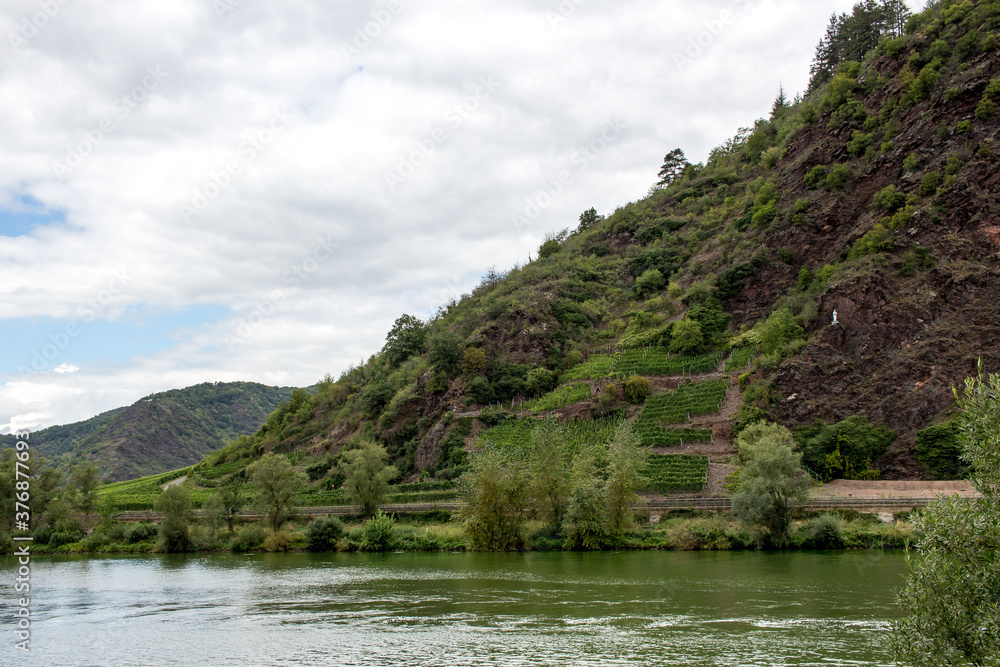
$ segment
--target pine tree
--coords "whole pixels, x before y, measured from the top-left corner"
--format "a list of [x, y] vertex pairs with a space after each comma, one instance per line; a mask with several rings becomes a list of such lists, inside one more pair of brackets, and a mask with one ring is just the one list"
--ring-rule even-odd
[[673, 183], [683, 174], [685, 169], [689, 164], [682, 149], [676, 148], [668, 153], [665, 157], [663, 165], [658, 175], [660, 179], [656, 185], [660, 187], [665, 187]]

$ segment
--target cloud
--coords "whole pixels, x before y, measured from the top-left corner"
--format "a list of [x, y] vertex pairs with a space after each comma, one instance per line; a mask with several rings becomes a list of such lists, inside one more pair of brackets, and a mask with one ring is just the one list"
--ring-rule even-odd
[[[0, 139], [0, 207], [29, 201], [60, 216], [0, 238], [0, 316], [7, 326], [52, 317], [54, 329], [25, 347], [26, 358], [75, 325], [81, 330], [39, 368], [0, 368], [0, 429], [65, 422], [133, 401], [147, 393], [202, 381], [237, 379], [304, 386], [378, 351], [393, 320], [404, 311], [425, 316], [474, 287], [489, 266], [508, 267], [533, 255], [546, 232], [574, 226], [580, 212], [594, 206], [603, 213], [646, 194], [667, 151], [679, 145], [695, 161], [768, 110], [781, 82], [789, 92], [805, 88], [812, 51], [831, 12], [849, 9], [852, 2], [803, 3], [784, 0], [506, 2], [473, 4], [442, 0], [354, 3], [223, 1], [221, 11], [201, 0], [49, 3], [60, 8], [33, 32], [24, 26], [40, 8], [34, 0], [11, 0], [0, 11], [0, 111], [7, 125]], [[161, 331], [169, 343], [121, 362], [110, 351], [80, 358], [82, 336], [98, 322], [118, 323], [137, 311], [166, 322], [165, 314], [191, 308], [217, 315]], [[580, 157], [616, 121], [625, 128], [580, 169]], [[675, 59], [707, 29], [712, 39], [681, 68]], [[515, 224], [526, 206], [545, 192], [547, 205], [527, 224]], [[573, 176], [555, 195], [549, 187], [566, 170]]]

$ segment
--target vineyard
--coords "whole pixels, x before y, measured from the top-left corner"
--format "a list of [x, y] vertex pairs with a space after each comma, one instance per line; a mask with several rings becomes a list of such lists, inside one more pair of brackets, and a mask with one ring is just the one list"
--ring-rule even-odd
[[733, 349], [726, 363], [725, 368], [725, 372], [740, 371], [748, 368], [752, 359], [757, 355], [758, 351], [756, 347], [748, 346]]
[[704, 487], [707, 481], [708, 457], [702, 456], [667, 455], [650, 455], [644, 474], [648, 480], [647, 491], [653, 491], [662, 493], [681, 492], [700, 492]]
[[727, 378], [697, 383], [688, 383], [680, 385], [677, 390], [664, 392], [648, 398], [644, 408], [636, 419], [634, 427], [645, 446], [672, 446], [678, 444], [682, 438], [686, 441], [711, 440], [711, 432], [697, 431], [690, 434], [695, 437], [672, 434], [661, 425], [688, 422], [691, 416], [718, 412], [728, 390], [731, 379]]
[[632, 375], [676, 375], [706, 373], [713, 371], [718, 367], [722, 357], [721, 353], [717, 353], [694, 356], [672, 355], [664, 348], [653, 347], [591, 355], [586, 361], [570, 369], [562, 376], [564, 380], [592, 380], [610, 378], [623, 379]]
[[516, 420], [512, 419], [503, 421], [482, 433], [477, 440], [476, 448], [489, 444], [502, 449], [514, 449], [526, 451], [530, 448], [532, 431], [542, 424], [547, 423], [557, 426], [570, 454], [577, 452], [584, 446], [609, 443], [615, 431], [622, 423], [619, 419], [581, 420], [571, 420], [564, 423], [554, 419], [548, 420], [525, 418]]
[[557, 388], [551, 392], [531, 401], [525, 405], [525, 409], [531, 412], [544, 412], [587, 400], [591, 397], [591, 386], [587, 383], [576, 382], [564, 385]]
[[713, 434], [712, 429], [692, 429], [688, 428], [678, 429], [668, 429], [664, 428], [652, 420], [637, 420], [632, 430], [638, 435], [643, 446], [652, 447], [676, 447], [685, 443], [708, 442], [712, 440]]

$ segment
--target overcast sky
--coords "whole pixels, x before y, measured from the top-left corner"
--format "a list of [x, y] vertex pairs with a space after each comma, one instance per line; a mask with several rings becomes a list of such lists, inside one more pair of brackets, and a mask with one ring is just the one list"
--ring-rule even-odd
[[805, 89], [812, 52], [832, 12], [850, 9], [853, 0], [564, 0], [333, 2], [307, 0], [5, 0], [0, 8], [0, 377], [0, 432], [77, 421], [158, 391], [209, 381], [251, 380], [270, 384], [305, 386], [378, 352], [393, 321], [404, 311], [428, 319], [439, 307], [473, 288], [490, 266], [505, 269], [532, 256], [547, 232], [575, 226], [579, 213], [592, 206], [604, 214], [646, 195], [668, 150], [680, 146], [693, 162], [768, 111], [781, 83], [789, 94]]

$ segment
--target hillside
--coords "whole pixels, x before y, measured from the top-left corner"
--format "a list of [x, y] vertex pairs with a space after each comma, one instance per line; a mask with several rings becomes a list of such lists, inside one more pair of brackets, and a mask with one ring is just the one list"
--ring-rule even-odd
[[268, 451], [290, 453], [320, 488], [327, 488], [342, 448], [369, 437], [384, 445], [407, 480], [457, 477], [478, 438], [517, 445], [545, 416], [565, 424], [568, 439], [601, 437], [603, 420], [633, 419], [645, 443], [661, 454], [707, 456], [720, 467], [730, 453], [733, 434], [754, 419], [768, 418], [794, 429], [810, 470], [818, 478], [928, 479], [960, 474], [948, 419], [955, 403], [951, 388], [974, 371], [981, 356], [987, 372], [1000, 369], [1000, 223], [997, 213], [1000, 2], [940, 2], [906, 22], [897, 15], [876, 31], [855, 30], [849, 17], [834, 23], [835, 39], [822, 43], [809, 93], [802, 99], [777, 98], [772, 113], [713, 150], [706, 164], [689, 164], [679, 149], [667, 154], [659, 184], [644, 198], [603, 216], [589, 209], [574, 227], [545, 240], [535, 260], [506, 272], [490, 271], [479, 286], [426, 323], [405, 315], [396, 322], [381, 353], [321, 384], [315, 396], [300, 394], [274, 412], [259, 431], [210, 456], [201, 466], [230, 472]]
[[[280, 403], [290, 398], [293, 390], [245, 382], [209, 383], [150, 395], [129, 406], [109, 411], [85, 421], [63, 426], [55, 426], [32, 433], [31, 442], [39, 452], [65, 469], [82, 459], [94, 461], [106, 479], [116, 481], [159, 473], [192, 464], [238, 437], [254, 432]], [[10, 436], [0, 436], [0, 447], [12, 446], [16, 440]]]

